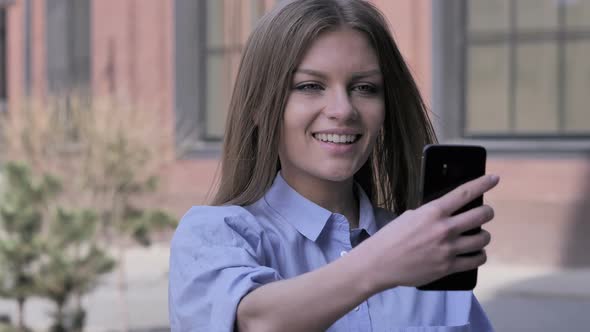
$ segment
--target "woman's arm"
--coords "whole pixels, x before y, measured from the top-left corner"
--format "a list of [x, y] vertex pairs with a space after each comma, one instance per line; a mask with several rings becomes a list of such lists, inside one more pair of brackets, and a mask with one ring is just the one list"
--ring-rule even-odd
[[282, 280], [265, 285], [251, 292], [240, 302], [237, 312], [237, 324], [239, 332], [256, 331], [324, 331], [338, 319], [375, 293], [375, 289], [365, 276], [369, 266], [359, 258], [359, 251], [354, 250], [332, 263], [318, 269], [287, 280]]
[[483, 177], [466, 184], [437, 200], [431, 202], [414, 211], [406, 212], [341, 258], [319, 269], [288, 280], [278, 281], [261, 286], [244, 297], [238, 306], [236, 324], [240, 332], [261, 331], [324, 331], [343, 315], [375, 293], [400, 285], [409, 286], [422, 285], [448, 274], [472, 269], [481, 265], [486, 261], [485, 251], [476, 256], [458, 257], [464, 253], [479, 251], [489, 243], [490, 237], [486, 231], [467, 237], [460, 236], [465, 231], [481, 225], [493, 218], [493, 210], [486, 205], [452, 217], [454, 211], [495, 186], [499, 179], [490, 177]]

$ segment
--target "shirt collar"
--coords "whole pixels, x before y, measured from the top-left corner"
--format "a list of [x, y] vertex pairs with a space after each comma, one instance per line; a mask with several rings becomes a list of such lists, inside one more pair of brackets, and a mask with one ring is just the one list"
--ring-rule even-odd
[[[265, 195], [264, 198], [270, 207], [272, 208], [303, 235], [312, 241], [316, 241], [332, 214], [329, 210], [325, 209], [304, 197], [296, 191], [285, 181], [280, 172], [278, 172], [272, 185]], [[366, 230], [368, 234], [372, 236], [377, 231], [372, 204], [360, 186], [356, 183], [357, 192], [359, 200], [360, 211], [359, 216], [359, 228]]]
[[359, 200], [359, 229], [365, 229], [369, 236], [373, 236], [377, 231], [377, 227], [372, 203], [362, 188], [358, 183], [355, 183], [357, 196]]

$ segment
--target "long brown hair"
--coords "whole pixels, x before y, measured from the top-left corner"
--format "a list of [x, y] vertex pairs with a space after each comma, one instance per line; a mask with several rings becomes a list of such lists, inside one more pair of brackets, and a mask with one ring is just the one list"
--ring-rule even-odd
[[283, 115], [291, 87], [293, 74], [310, 45], [321, 33], [343, 27], [350, 27], [364, 33], [377, 54], [384, 81], [385, 118], [383, 127], [369, 159], [355, 175], [355, 179], [362, 187], [375, 205], [400, 213], [407, 209], [416, 207], [418, 202], [418, 182], [421, 152], [424, 145], [436, 141], [426, 108], [411, 74], [388, 29], [386, 21], [377, 8], [364, 0], [294, 0], [280, 4], [262, 18], [248, 39], [242, 58], [230, 104], [223, 149], [220, 184], [212, 204], [217, 205], [231, 204], [247, 205], [261, 198], [271, 185], [280, 165], [278, 155], [278, 145]]

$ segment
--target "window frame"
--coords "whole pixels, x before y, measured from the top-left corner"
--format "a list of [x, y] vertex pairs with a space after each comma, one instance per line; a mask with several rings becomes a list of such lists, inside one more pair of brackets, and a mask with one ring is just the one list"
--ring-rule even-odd
[[6, 113], [8, 106], [8, 76], [7, 55], [8, 57], [7, 48], [7, 17], [6, 8], [2, 7], [2, 3], [0, 3], [0, 113]]
[[[207, 37], [207, 33], [210, 26], [211, 19], [207, 14], [209, 9], [206, 5], [212, 0], [202, 0], [203, 6], [199, 20], [204, 22], [205, 31], [203, 35], [204, 38], [200, 41], [203, 45], [203, 60], [206, 66], [212, 56], [221, 56], [226, 62], [232, 54], [241, 55], [246, 42], [240, 43], [224, 42], [220, 45], [211, 46]], [[210, 133], [207, 125], [209, 112], [208, 107], [208, 96], [210, 95], [206, 89], [210, 86], [206, 83], [208, 82], [207, 71], [205, 70], [202, 74], [202, 86], [205, 91], [205, 95], [201, 102], [200, 108], [202, 111], [202, 131], [201, 140], [205, 142], [222, 142], [223, 136], [216, 136]], [[225, 14], [225, 5], [228, 0], [215, 0], [221, 7], [221, 11]], [[243, 15], [237, 15], [237, 23], [233, 23], [240, 27], [242, 24]], [[238, 6], [237, 10], [241, 13], [242, 2], [235, 2], [234, 6]], [[226, 17], [222, 17], [222, 24], [225, 28], [225, 21]], [[222, 80], [230, 79], [231, 82], [231, 77], [223, 77]], [[230, 70], [227, 74], [232, 75]], [[221, 31], [222, 35], [226, 31]], [[229, 91], [231, 91], [231, 85]]]
[[[590, 135], [562, 135], [558, 133], [554, 135], [505, 134], [477, 135], [466, 135], [466, 125], [467, 107], [466, 103], [467, 77], [466, 67], [467, 55], [467, 25], [466, 0], [450, 0], [444, 1], [432, 0], [432, 65], [433, 69], [432, 82], [432, 107], [433, 121], [439, 140], [449, 143], [472, 144], [483, 145], [491, 151], [506, 152], [537, 152], [568, 153], [590, 152]], [[563, 105], [563, 92], [559, 91], [558, 104]], [[555, 36], [557, 43], [564, 43], [563, 36]], [[559, 77], [563, 79], [563, 68], [559, 68], [562, 73], [558, 73]], [[560, 61], [557, 65], [563, 67], [564, 63]], [[564, 52], [562, 47], [558, 52]]]
[[[91, 88], [92, 47], [91, 42], [92, 30], [92, 15], [91, 0], [46, 0], [46, 25], [45, 29], [46, 57], [46, 71], [48, 93], [60, 96], [69, 94], [73, 92], [85, 95], [90, 94]], [[84, 26], [76, 26], [82, 22]]]
[[202, 139], [206, 123], [202, 109], [202, 105], [206, 105], [205, 97], [207, 93], [201, 89], [205, 84], [206, 60], [205, 56], [206, 22], [200, 18], [205, 14], [205, 1], [177, 0], [173, 1], [174, 9], [174, 95], [175, 141], [178, 158], [189, 158], [197, 156], [218, 156], [221, 149], [221, 142], [207, 142]]
[[[238, 47], [240, 53], [245, 45], [223, 45], [223, 47], [209, 47], [207, 40], [208, 19], [207, 14], [207, 0], [174, 0], [174, 70], [175, 74], [174, 103], [176, 151], [178, 158], [218, 157], [221, 153], [223, 137], [208, 136], [207, 127], [207, 62], [209, 55], [221, 52], [234, 53]], [[261, 10], [266, 11], [266, 1], [259, 0]]]

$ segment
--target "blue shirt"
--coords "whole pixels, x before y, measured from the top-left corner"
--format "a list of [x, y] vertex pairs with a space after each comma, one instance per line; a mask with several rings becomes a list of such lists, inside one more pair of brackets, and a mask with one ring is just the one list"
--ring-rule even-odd
[[[372, 235], [396, 216], [381, 208], [374, 208], [365, 193], [357, 186], [359, 201], [359, 228], [351, 230], [345, 217], [327, 210], [306, 199], [289, 186], [278, 173], [272, 186], [260, 200], [249, 206], [200, 206], [191, 208], [182, 219], [172, 240], [170, 259], [169, 290], [169, 314], [172, 331], [233, 331], [238, 303], [249, 292], [270, 282], [290, 278], [316, 269], [338, 259], [366, 237]], [[413, 287], [395, 287], [372, 296], [332, 325], [328, 332], [371, 331], [378, 332], [387, 331], [438, 332], [489, 331], [493, 330], [479, 303], [471, 291], [420, 291]]]

